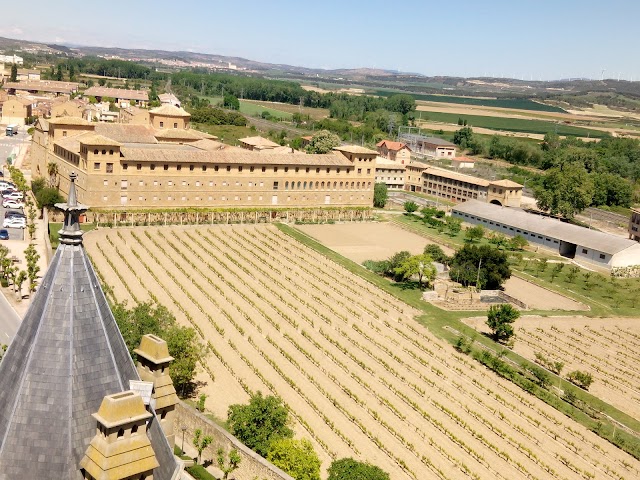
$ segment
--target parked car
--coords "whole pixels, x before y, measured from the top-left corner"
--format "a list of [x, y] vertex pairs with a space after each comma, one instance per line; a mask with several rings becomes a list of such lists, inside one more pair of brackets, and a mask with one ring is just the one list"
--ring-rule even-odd
[[9, 234], [8, 230], [4, 229], [0, 229], [0, 240], [9, 240]]
[[5, 208], [24, 208], [24, 204], [14, 199], [4, 199], [1, 205]]
[[0, 189], [3, 190], [9, 189], [13, 190], [17, 190], [17, 187], [13, 183], [2, 180], [0, 180]]
[[4, 213], [5, 218], [11, 217], [15, 217], [26, 218], [26, 216], [22, 211], [14, 210], [5, 210], [5, 215]]
[[21, 192], [12, 192], [5, 194], [3, 191], [3, 198], [6, 199], [21, 200], [25, 197], [24, 196]]
[[5, 218], [3, 222], [3, 228], [25, 228], [26, 226], [26, 219], [16, 218]]

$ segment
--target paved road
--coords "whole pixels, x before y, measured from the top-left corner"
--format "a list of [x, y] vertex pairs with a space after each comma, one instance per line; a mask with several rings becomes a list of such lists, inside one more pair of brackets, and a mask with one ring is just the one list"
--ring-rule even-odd
[[10, 344], [21, 322], [21, 318], [17, 314], [10, 305], [4, 296], [0, 293], [0, 344]]
[[30, 137], [27, 133], [27, 127], [21, 126], [18, 135], [11, 136], [9, 137], [5, 135], [5, 129], [6, 125], [0, 125], [0, 166], [4, 166], [6, 160], [13, 152], [18, 153], [20, 149], [24, 148], [28, 145], [28, 141]]

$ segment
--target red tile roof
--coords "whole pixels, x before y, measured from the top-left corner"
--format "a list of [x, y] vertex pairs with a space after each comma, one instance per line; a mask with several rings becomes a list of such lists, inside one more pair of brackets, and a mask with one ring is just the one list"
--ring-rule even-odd
[[383, 140], [376, 145], [377, 147], [381, 147], [385, 145], [388, 150], [393, 151], [398, 151], [404, 148], [411, 150], [407, 145], [401, 142], [397, 142], [388, 140]]

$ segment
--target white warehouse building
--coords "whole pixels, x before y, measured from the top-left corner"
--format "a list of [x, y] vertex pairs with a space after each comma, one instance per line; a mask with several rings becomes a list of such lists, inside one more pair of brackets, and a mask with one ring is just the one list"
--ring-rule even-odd
[[640, 244], [632, 240], [570, 224], [554, 218], [528, 213], [522, 210], [471, 200], [452, 208], [452, 216], [462, 219], [466, 223], [477, 225], [511, 236], [522, 235], [530, 244], [539, 245], [557, 252], [563, 256], [609, 269], [640, 265]]

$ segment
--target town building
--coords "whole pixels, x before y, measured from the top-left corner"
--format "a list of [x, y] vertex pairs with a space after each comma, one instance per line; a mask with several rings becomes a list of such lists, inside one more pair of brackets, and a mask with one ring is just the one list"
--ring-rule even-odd
[[409, 146], [414, 153], [424, 155], [435, 158], [455, 158], [457, 146], [450, 142], [437, 137], [430, 137], [419, 134], [401, 134], [399, 139]]
[[[18, 68], [17, 71], [16, 81], [41, 80], [41, 75], [39, 70], [31, 69], [26, 69]], [[11, 75], [12, 64], [4, 64], [4, 67], [0, 62], [0, 71], [3, 72], [2, 75], [4, 78], [9, 79]]]
[[134, 106], [130, 106], [125, 108], [120, 109], [120, 117], [119, 119], [120, 123], [130, 124], [135, 125], [150, 125], [150, 119], [149, 110], [141, 108]]
[[167, 104], [153, 109], [149, 110], [149, 121], [152, 127], [159, 129], [167, 128], [168, 129], [188, 129], [190, 126], [190, 114], [180, 107]]
[[640, 241], [640, 209], [636, 208], [631, 208], [631, 214], [628, 227], [629, 239], [637, 241]]
[[405, 190], [422, 193], [436, 197], [442, 198], [454, 203], [464, 202], [471, 199], [512, 207], [520, 207], [523, 186], [509, 180], [487, 180], [441, 168], [435, 167], [419, 162], [411, 162], [406, 169]]
[[11, 94], [18, 92], [25, 92], [33, 94], [40, 93], [52, 93], [58, 95], [69, 95], [76, 92], [80, 84], [73, 82], [46, 80], [26, 80], [19, 82], [5, 82], [3, 88], [5, 89]]
[[383, 140], [376, 145], [378, 153], [382, 157], [401, 164], [408, 164], [411, 160], [411, 149], [405, 144], [401, 142], [396, 142], [388, 140]]
[[181, 107], [181, 103], [180, 101], [174, 94], [170, 93], [159, 94], [158, 97], [159, 101], [164, 105], [166, 104], [171, 105], [178, 107]]
[[67, 99], [61, 101], [52, 103], [50, 109], [50, 117], [54, 118], [68, 116], [82, 118], [86, 115], [84, 114], [88, 104], [89, 103], [85, 100], [78, 98], [69, 100]]
[[33, 107], [34, 101], [20, 96], [10, 95], [7, 100], [2, 103], [2, 116], [0, 122], [5, 125], [10, 124], [25, 125], [25, 120], [33, 116]]
[[0, 63], [6, 63], [10, 64], [23, 65], [24, 61], [23, 57], [18, 56], [14, 54], [12, 55], [0, 55]]
[[406, 166], [393, 160], [381, 157], [376, 157], [375, 180], [376, 183], [383, 183], [391, 190], [400, 190], [404, 189], [405, 174]]
[[558, 219], [526, 212], [519, 209], [502, 207], [494, 204], [475, 201], [470, 201], [452, 208], [452, 215], [472, 225], [480, 225], [487, 229], [511, 236], [521, 235], [531, 244], [550, 249], [563, 256], [585, 263], [608, 269], [635, 266], [640, 265], [640, 244], [617, 236], [567, 223]]
[[84, 96], [94, 96], [100, 103], [104, 97], [105, 97], [114, 99], [116, 104], [121, 108], [125, 108], [133, 104], [144, 106], [148, 103], [149, 100], [147, 91], [115, 88], [97, 86], [93, 86], [84, 91]]
[[[180, 469], [152, 403], [132, 390], [132, 384], [140, 384], [141, 380], [100, 286], [100, 282], [83, 247], [79, 219], [87, 207], [77, 202], [74, 185], [75, 175], [71, 175], [68, 203], [56, 205], [65, 212], [64, 226], [60, 232], [60, 244], [21, 324], [0, 365], [0, 479], [54, 479], [59, 480], [102, 479], [125, 480], [174, 480], [180, 476]], [[156, 382], [147, 384], [152, 389]]]
[[468, 157], [463, 156], [461, 157], [457, 157], [451, 160], [451, 166], [456, 169], [466, 169], [464, 168], [473, 169], [475, 166], [475, 160]]
[[[57, 182], [62, 193], [67, 194], [70, 183], [69, 174], [74, 170], [78, 175], [76, 186], [80, 200], [107, 209], [227, 208], [275, 206], [286, 208], [335, 206], [368, 206], [372, 204], [377, 152], [360, 147], [349, 146], [339, 147], [331, 153], [323, 155], [292, 154], [289, 147], [284, 152], [254, 151], [225, 146], [209, 135], [192, 129], [170, 128], [157, 129], [149, 125], [137, 125], [94, 123], [75, 117], [60, 117], [37, 121], [32, 143], [33, 175], [48, 178], [49, 163], [57, 164]], [[184, 116], [179, 124], [188, 126], [188, 117]], [[158, 116], [167, 114], [159, 111]]]

